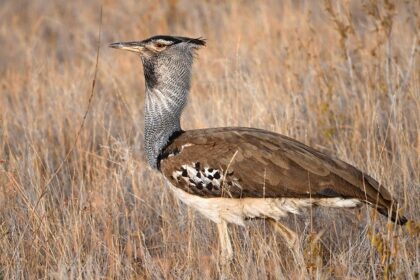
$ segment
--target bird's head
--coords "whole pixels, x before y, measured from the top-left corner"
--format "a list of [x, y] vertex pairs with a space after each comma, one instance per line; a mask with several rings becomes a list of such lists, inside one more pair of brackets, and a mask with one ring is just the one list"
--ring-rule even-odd
[[123, 42], [119, 42], [113, 43], [108, 46], [118, 49], [125, 50], [138, 53], [143, 58], [156, 58], [160, 56], [170, 55], [174, 55], [178, 52], [184, 52], [182, 53], [190, 52], [192, 53], [194, 51], [205, 45], [205, 40], [198, 38], [193, 38], [174, 36], [162, 35], [158, 35], [141, 41]]
[[[189, 74], [195, 50], [198, 49], [206, 44], [205, 40], [198, 38], [192, 38], [176, 36], [158, 35], [141, 41], [121, 42], [112, 43], [109, 46], [113, 48], [134, 52], [139, 54], [142, 60], [145, 72], [146, 83], [149, 88], [170, 80], [168, 78], [174, 79], [178, 74], [187, 75], [187, 80], [189, 80]], [[181, 81], [186, 80], [179, 77], [176, 79]]]

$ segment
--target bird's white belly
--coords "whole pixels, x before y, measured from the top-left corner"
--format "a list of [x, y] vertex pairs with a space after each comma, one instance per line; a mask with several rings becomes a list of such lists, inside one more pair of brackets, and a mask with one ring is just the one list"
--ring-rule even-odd
[[227, 222], [243, 226], [246, 218], [271, 218], [277, 220], [287, 215], [288, 213], [299, 214], [301, 209], [313, 205], [342, 208], [349, 208], [359, 206], [361, 201], [357, 199], [347, 199], [338, 197], [332, 198], [245, 198], [206, 198], [190, 194], [176, 187], [169, 183], [170, 188], [174, 193], [182, 202], [198, 211], [212, 221], [219, 223], [223, 220]]

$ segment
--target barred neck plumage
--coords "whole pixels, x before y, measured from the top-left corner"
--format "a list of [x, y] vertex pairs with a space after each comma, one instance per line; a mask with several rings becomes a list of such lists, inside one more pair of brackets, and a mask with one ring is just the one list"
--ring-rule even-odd
[[143, 61], [146, 83], [145, 122], [145, 131], [144, 135], [145, 143], [145, 151], [148, 162], [154, 168], [158, 168], [158, 158], [162, 150], [168, 143], [169, 138], [175, 133], [181, 131], [180, 119], [183, 110], [187, 102], [187, 97], [190, 89], [191, 71], [192, 63], [193, 59], [192, 54], [186, 53], [181, 57], [177, 56], [169, 56], [156, 60], [144, 58]]

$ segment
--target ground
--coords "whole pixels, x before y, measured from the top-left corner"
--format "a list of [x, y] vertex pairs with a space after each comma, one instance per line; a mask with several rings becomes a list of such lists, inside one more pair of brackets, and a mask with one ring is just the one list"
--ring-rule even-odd
[[[0, 279], [62, 278], [175, 279], [216, 279], [219, 275], [219, 245], [215, 225], [188, 209], [174, 198], [162, 177], [146, 165], [143, 152], [143, 125], [144, 81], [140, 60], [135, 55], [107, 48], [108, 44], [117, 41], [140, 40], [158, 34], [169, 34], [207, 38], [207, 47], [198, 51], [193, 73], [192, 91], [182, 123], [184, 129], [226, 126], [252, 126], [282, 133], [358, 166], [388, 187], [400, 203], [406, 216], [416, 221], [403, 228], [395, 228], [369, 210], [329, 210], [314, 208], [299, 216], [286, 218], [284, 223], [299, 232], [299, 248], [305, 263], [297, 263], [279, 235], [264, 221], [250, 221], [245, 228], [231, 226], [235, 259], [231, 271], [232, 279], [275, 279], [318, 278], [356, 279], [377, 278], [418, 279], [420, 271], [420, 246], [418, 217], [420, 213], [420, 20], [419, 1], [226, 1], [111, 1], [9, 1], [0, 4]], [[101, 8], [102, 24], [98, 63], [96, 64]], [[96, 71], [95, 88], [91, 89]]]

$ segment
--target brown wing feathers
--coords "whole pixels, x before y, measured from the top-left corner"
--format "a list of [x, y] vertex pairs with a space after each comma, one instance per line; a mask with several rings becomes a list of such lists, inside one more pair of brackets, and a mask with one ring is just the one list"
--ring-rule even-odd
[[[348, 164], [342, 161], [324, 154], [290, 138], [274, 133], [262, 130], [249, 128], [216, 128], [208, 129], [187, 131], [176, 137], [165, 149], [160, 164], [162, 173], [176, 186], [190, 193], [205, 197], [231, 197], [235, 198], [248, 197], [291, 197], [295, 198], [322, 197], [332, 197], [355, 198], [375, 206], [381, 214], [386, 215], [393, 205], [393, 201], [390, 194], [377, 181]], [[406, 219], [392, 212], [391, 218], [400, 223], [405, 223]]]

